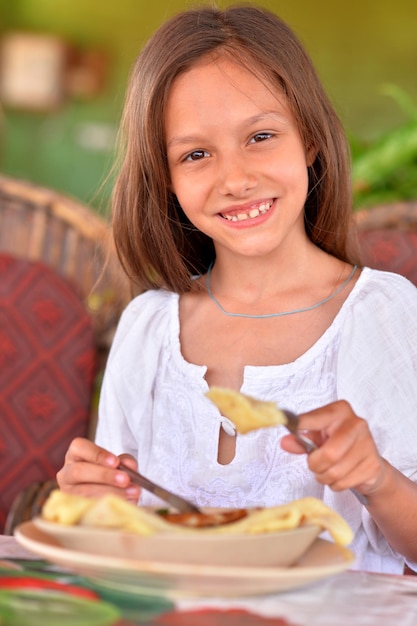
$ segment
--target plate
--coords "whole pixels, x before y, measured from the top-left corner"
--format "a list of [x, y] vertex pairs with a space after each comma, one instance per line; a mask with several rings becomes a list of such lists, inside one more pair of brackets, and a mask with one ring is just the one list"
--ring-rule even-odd
[[56, 539], [62, 547], [80, 552], [143, 561], [224, 566], [275, 566], [286, 567], [295, 563], [310, 546], [321, 532], [321, 528], [315, 525], [307, 525], [292, 529], [273, 533], [251, 534], [213, 534], [208, 530], [192, 530], [186, 533], [159, 533], [149, 536], [142, 536], [138, 534], [112, 529], [104, 529], [82, 526], [69, 526], [36, 518], [32, 521], [40, 529]]
[[223, 597], [255, 595], [279, 592], [303, 586], [326, 577], [332, 576], [349, 568], [355, 560], [351, 551], [323, 539], [317, 539], [294, 566], [288, 568], [278, 567], [244, 567], [197, 565], [180, 563], [166, 563], [105, 556], [63, 548], [57, 540], [43, 531], [32, 522], [24, 522], [15, 531], [16, 540], [23, 546], [39, 556], [56, 564], [70, 569], [102, 585], [121, 590], [169, 597], [173, 599], [182, 598], [214, 596]]

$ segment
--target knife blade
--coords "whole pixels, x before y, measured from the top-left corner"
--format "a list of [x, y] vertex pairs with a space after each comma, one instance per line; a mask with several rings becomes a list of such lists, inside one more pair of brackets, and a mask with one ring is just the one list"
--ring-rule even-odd
[[169, 491], [137, 472], [120, 463], [119, 468], [120, 469], [128, 474], [132, 481], [148, 491], [152, 493], [172, 506], [180, 512], [185, 513], [201, 513], [200, 509], [192, 503], [185, 499]]

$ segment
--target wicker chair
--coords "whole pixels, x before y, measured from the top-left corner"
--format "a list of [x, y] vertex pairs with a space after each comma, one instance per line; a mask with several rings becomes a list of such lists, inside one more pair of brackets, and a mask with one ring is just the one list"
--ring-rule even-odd
[[0, 251], [9, 252], [17, 257], [42, 261], [71, 282], [80, 295], [93, 318], [96, 334], [98, 347], [107, 350], [111, 342], [114, 330], [122, 310], [131, 297], [131, 287], [121, 269], [114, 249], [110, 247], [109, 229], [107, 221], [80, 203], [52, 190], [40, 187], [28, 182], [0, 176]]
[[[90, 370], [92, 361], [89, 356], [89, 340], [93, 346], [96, 381], [104, 367], [115, 329], [121, 312], [131, 297], [131, 287], [120, 266], [114, 249], [109, 244], [110, 240], [108, 223], [85, 206], [54, 191], [23, 181], [0, 176], [0, 267], [3, 283], [0, 287], [3, 300], [0, 312], [4, 316], [3, 353], [0, 346], [0, 356], [6, 364], [3, 368], [1, 383], [10, 395], [11, 369], [7, 372], [7, 345], [23, 341], [16, 329], [21, 314], [24, 323], [28, 322], [28, 314], [24, 311], [26, 302], [38, 304], [45, 291], [31, 294], [34, 280], [47, 281], [48, 292], [61, 299], [58, 305], [64, 312], [71, 307], [78, 324], [77, 336], [72, 343], [67, 339], [71, 331], [70, 320], [62, 335], [69, 344], [68, 360], [78, 358], [78, 367], [87, 367], [83, 374], [73, 372], [68, 361], [62, 370], [60, 378], [67, 376], [69, 393], [70, 377], [76, 393], [81, 380], [91, 398], [84, 414], [86, 423], [76, 426], [57, 424], [56, 429], [62, 428], [59, 448], [50, 443], [45, 449], [53, 459], [35, 458], [36, 436], [40, 437], [45, 424], [40, 425], [31, 442], [24, 432], [17, 434], [19, 415], [25, 415], [24, 409], [17, 413], [11, 405], [3, 402], [1, 419], [7, 420], [8, 438], [0, 446], [5, 446], [2, 462], [6, 463], [6, 456], [21, 460], [26, 453], [33, 454], [34, 459], [27, 473], [34, 476], [24, 476], [23, 463], [19, 475], [16, 464], [10, 471], [10, 479], [0, 495], [4, 504], [10, 502], [14, 485], [11, 474], [16, 472], [16, 485], [21, 487], [10, 508], [4, 532], [10, 534], [18, 523], [37, 514], [51, 488], [55, 487], [54, 470], [64, 460], [58, 457], [67, 436], [68, 442], [85, 427], [85, 435], [92, 437], [95, 429], [96, 411], [93, 400], [97, 387]], [[16, 281], [21, 279], [25, 275], [27, 282], [19, 307], [13, 299]], [[37, 338], [35, 330], [32, 334], [30, 349], [35, 361], [45, 346], [45, 353], [49, 350], [48, 339], [36, 349], [34, 342]], [[63, 363], [48, 356], [53, 362], [46, 379], [48, 385]], [[23, 419], [28, 432], [35, 427], [32, 414]], [[49, 319], [53, 313], [53, 308], [43, 313], [47, 322], [45, 328], [50, 330]], [[59, 357], [62, 362], [67, 359], [62, 350]], [[43, 355], [42, 367], [49, 367]], [[26, 359], [25, 366], [30, 367], [29, 357], [21, 357]], [[20, 373], [19, 363], [15, 362], [15, 370]], [[77, 341], [85, 342], [79, 351]], [[26, 326], [28, 337], [30, 332], [30, 323]], [[58, 419], [55, 411], [52, 419]], [[39, 448], [44, 443], [39, 440]]]

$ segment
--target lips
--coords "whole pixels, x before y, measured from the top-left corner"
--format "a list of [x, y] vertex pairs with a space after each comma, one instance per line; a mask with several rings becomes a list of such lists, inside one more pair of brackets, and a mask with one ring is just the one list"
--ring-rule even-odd
[[273, 199], [267, 201], [263, 201], [259, 203], [249, 205], [246, 207], [241, 207], [237, 209], [232, 210], [225, 213], [220, 213], [222, 218], [232, 222], [240, 222], [252, 219], [265, 214], [269, 211], [273, 203]]

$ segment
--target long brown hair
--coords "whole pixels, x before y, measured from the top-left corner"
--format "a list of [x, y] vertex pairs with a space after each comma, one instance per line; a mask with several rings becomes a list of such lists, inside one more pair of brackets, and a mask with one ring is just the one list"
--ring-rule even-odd
[[169, 190], [169, 175], [164, 137], [164, 115], [168, 93], [175, 78], [189, 69], [200, 59], [213, 53], [226, 55], [265, 80], [284, 93], [306, 149], [314, 149], [316, 157], [309, 169], [309, 190], [305, 208], [305, 225], [308, 236], [316, 245], [344, 261], [356, 261], [356, 250], [350, 235], [352, 215], [348, 144], [341, 124], [320, 82], [310, 59], [292, 30], [279, 17], [264, 9], [243, 5], [220, 10], [215, 8], [193, 9], [180, 13], [163, 24], [148, 41], [135, 63], [131, 73], [121, 125], [121, 160], [113, 195], [113, 229], [116, 246], [125, 270], [142, 289], [166, 287], [181, 294], [191, 289], [192, 274], [204, 273], [215, 254], [212, 240], [193, 226], [185, 216], [175, 197]]

